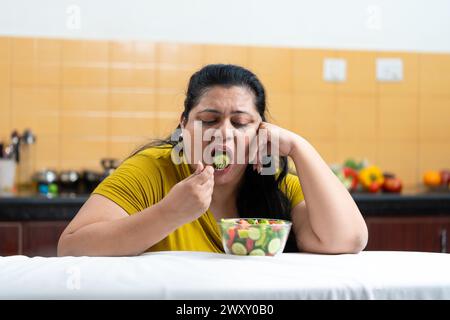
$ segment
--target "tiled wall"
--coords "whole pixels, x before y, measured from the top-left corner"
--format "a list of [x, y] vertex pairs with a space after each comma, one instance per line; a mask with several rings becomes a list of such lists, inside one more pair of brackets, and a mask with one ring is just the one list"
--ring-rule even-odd
[[[204, 64], [221, 62], [245, 65], [258, 74], [267, 89], [269, 109], [275, 123], [286, 127], [310, 139], [328, 163], [342, 161], [348, 157], [367, 158], [384, 169], [397, 173], [409, 187], [419, 183], [423, 170], [450, 167], [450, 54], [352, 51], [181, 44], [128, 41], [57, 40], [51, 39], [0, 37], [0, 140], [6, 140], [13, 129], [21, 130], [30, 127], [38, 136], [36, 169], [48, 168], [63, 169], [99, 168], [99, 159], [106, 157], [124, 157], [135, 147], [150, 138], [167, 135], [175, 126], [182, 108], [185, 88], [190, 75]], [[404, 60], [404, 81], [397, 83], [378, 83], [375, 79], [375, 57], [398, 57]], [[341, 57], [347, 59], [348, 73], [346, 83], [327, 83], [322, 80], [322, 65], [324, 57]]]

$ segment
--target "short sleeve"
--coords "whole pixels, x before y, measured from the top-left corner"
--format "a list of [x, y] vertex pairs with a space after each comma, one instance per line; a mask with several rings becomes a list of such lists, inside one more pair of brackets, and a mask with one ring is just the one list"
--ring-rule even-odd
[[101, 182], [92, 193], [101, 195], [111, 200], [120, 206], [130, 215], [138, 212], [160, 201], [163, 196], [163, 183], [160, 170], [155, 159], [151, 157], [142, 154], [138, 154], [126, 160], [110, 175]]
[[293, 208], [303, 201], [304, 197], [299, 178], [296, 175], [288, 173], [282, 182], [280, 188], [285, 194], [289, 200], [291, 204], [292, 209]]

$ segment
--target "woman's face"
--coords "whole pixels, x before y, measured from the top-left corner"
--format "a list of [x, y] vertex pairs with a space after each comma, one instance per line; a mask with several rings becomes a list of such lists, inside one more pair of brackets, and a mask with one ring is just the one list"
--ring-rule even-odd
[[[187, 121], [183, 118], [182, 125], [187, 132], [190, 139], [190, 143], [185, 145], [185, 152], [193, 159], [198, 159], [200, 154], [203, 164], [210, 164], [214, 155], [226, 152], [232, 163], [223, 170], [214, 170], [215, 185], [222, 185], [239, 181], [245, 171], [248, 161], [249, 145], [255, 136], [259, 125], [262, 120], [256, 108], [254, 95], [249, 89], [239, 86], [226, 87], [214, 86], [207, 90], [200, 99], [198, 104], [190, 111]], [[195, 169], [197, 161], [193, 161], [190, 166]], [[198, 133], [202, 134], [200, 139]]]

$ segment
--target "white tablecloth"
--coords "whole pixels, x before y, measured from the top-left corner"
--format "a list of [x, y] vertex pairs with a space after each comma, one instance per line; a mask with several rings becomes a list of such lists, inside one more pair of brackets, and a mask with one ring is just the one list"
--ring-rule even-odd
[[276, 257], [244, 257], [198, 252], [157, 252], [134, 257], [74, 257], [52, 258], [16, 256], [0, 257], [0, 299], [212, 299], [450, 299], [450, 254], [409, 252], [364, 252], [354, 255], [321, 255], [298, 253], [283, 254]]

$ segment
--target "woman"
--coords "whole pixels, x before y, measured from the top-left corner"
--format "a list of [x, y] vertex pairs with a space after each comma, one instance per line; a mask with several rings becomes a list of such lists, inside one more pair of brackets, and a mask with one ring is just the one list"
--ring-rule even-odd
[[[137, 255], [147, 251], [177, 250], [223, 252], [219, 230], [215, 220], [233, 217], [262, 217], [288, 219], [293, 221], [292, 233], [285, 250], [321, 253], [356, 253], [364, 249], [368, 236], [366, 225], [352, 197], [313, 147], [302, 137], [289, 131], [266, 122], [265, 116], [266, 108], [264, 87], [253, 73], [239, 66], [218, 64], [205, 66], [191, 77], [179, 126], [188, 136], [174, 142], [169, 140], [154, 142], [137, 151], [97, 187], [61, 236], [58, 246], [58, 255], [118, 256]], [[258, 152], [274, 143], [274, 136], [278, 137], [278, 157], [271, 155], [273, 163], [278, 163], [276, 174], [263, 174], [261, 160], [250, 147], [251, 143], [258, 140]], [[226, 152], [232, 163], [223, 170], [214, 169], [205, 159], [205, 155]], [[222, 139], [209, 139], [196, 146], [193, 140], [198, 123], [202, 134], [210, 130], [222, 134]], [[174, 144], [183, 146], [181, 163], [173, 162]], [[238, 142], [244, 140], [244, 163], [237, 162]], [[298, 175], [287, 174], [287, 157], [292, 159]], [[254, 138], [263, 128], [267, 132], [268, 140]], [[191, 161], [195, 154], [203, 155], [199, 162]], [[252, 162], [255, 157], [259, 160], [256, 164]]]

